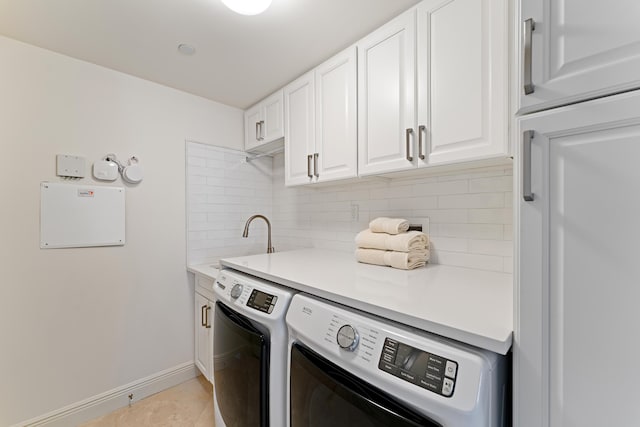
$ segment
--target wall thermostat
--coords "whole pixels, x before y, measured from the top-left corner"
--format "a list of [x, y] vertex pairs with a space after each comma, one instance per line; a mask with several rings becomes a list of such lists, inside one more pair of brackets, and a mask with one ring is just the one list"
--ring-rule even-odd
[[95, 162], [93, 166], [93, 175], [96, 179], [104, 181], [113, 181], [117, 179], [118, 175], [118, 166], [115, 162], [106, 160], [100, 160], [102, 161]]

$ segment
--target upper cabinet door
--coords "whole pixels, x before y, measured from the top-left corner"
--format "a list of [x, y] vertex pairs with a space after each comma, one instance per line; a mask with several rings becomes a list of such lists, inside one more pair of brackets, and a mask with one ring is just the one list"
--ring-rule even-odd
[[316, 131], [315, 150], [314, 154], [317, 158], [319, 181], [349, 178], [357, 176], [357, 79], [356, 48], [352, 47], [332, 58], [315, 69], [316, 109]]
[[410, 169], [415, 166], [415, 154], [413, 149], [415, 114], [415, 9], [401, 15], [363, 39], [358, 44], [358, 169], [360, 175], [369, 175], [378, 173]]
[[273, 144], [267, 145], [284, 137], [284, 111], [283, 90], [281, 89], [276, 92], [245, 111], [244, 117], [245, 127], [245, 150], [250, 151], [261, 151], [270, 149]]
[[317, 169], [314, 169], [314, 164], [318, 159], [314, 157], [315, 150], [314, 73], [313, 70], [288, 85], [284, 88], [285, 124], [285, 185], [294, 185], [312, 182], [318, 174]]
[[258, 104], [245, 111], [244, 115], [245, 133], [245, 150], [250, 150], [258, 146], [262, 143], [261, 134], [261, 105]]
[[507, 31], [507, 6], [504, 0], [427, 0], [418, 5], [418, 39], [417, 48], [418, 118], [417, 141], [419, 165], [442, 164], [508, 155], [507, 117], [508, 96], [507, 75], [508, 42]]
[[613, 2], [590, 0], [521, 0], [518, 25], [520, 34], [518, 86], [520, 112], [529, 112], [640, 87], [640, 33], [638, 25], [640, 14], [640, 3], [636, 0], [617, 0]]
[[283, 137], [284, 133], [283, 106], [283, 90], [278, 91], [261, 102], [262, 107], [263, 125], [262, 131], [263, 143], [268, 143]]

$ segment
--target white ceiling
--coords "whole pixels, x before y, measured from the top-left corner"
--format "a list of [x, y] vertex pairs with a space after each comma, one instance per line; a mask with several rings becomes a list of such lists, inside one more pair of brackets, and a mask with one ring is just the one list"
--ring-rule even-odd
[[[275, 0], [264, 14], [256, 16], [242, 16], [228, 10], [220, 0], [0, 0], [0, 34], [73, 57], [146, 79], [229, 105], [244, 109], [284, 85], [419, 1], [415, 0]], [[176, 51], [179, 43], [192, 44], [196, 49], [196, 55], [186, 56]]]

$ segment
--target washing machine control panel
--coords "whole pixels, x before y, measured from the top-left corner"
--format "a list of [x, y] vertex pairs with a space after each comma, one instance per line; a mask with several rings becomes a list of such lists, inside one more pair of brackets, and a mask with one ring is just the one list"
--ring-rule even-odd
[[260, 311], [270, 314], [273, 310], [276, 304], [278, 297], [261, 291], [254, 288], [246, 304], [247, 306]]
[[386, 337], [378, 365], [379, 369], [390, 374], [428, 390], [446, 397], [451, 397], [454, 392], [457, 373], [458, 363], [440, 356], [420, 350], [393, 339]]

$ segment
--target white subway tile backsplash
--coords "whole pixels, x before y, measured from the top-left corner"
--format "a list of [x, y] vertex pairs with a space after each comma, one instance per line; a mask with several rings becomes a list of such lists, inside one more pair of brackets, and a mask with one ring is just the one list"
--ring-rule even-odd
[[469, 223], [501, 224], [512, 224], [512, 209], [508, 208], [502, 208], [500, 209], [469, 209]]
[[471, 194], [449, 195], [438, 196], [438, 207], [443, 209], [452, 208], [497, 208], [504, 207], [504, 193], [481, 193], [479, 194]]
[[413, 185], [413, 195], [416, 196], [439, 195], [448, 195], [469, 193], [469, 182], [466, 180], [451, 180], [453, 181], [435, 182], [428, 182], [418, 183]]
[[244, 240], [241, 235], [245, 220], [254, 213], [265, 213], [271, 220], [273, 231], [273, 244], [277, 251], [312, 247], [343, 251], [346, 256], [353, 256], [355, 234], [368, 226], [370, 220], [379, 216], [398, 216], [410, 218], [430, 218], [431, 262], [485, 270], [511, 272], [513, 263], [512, 188], [512, 168], [496, 167], [461, 171], [442, 176], [417, 177], [397, 179], [371, 179], [328, 186], [284, 187], [284, 156], [280, 153], [273, 158], [265, 157], [247, 162], [244, 153], [190, 142], [187, 147], [188, 223], [188, 263], [213, 262], [222, 257], [237, 256], [264, 252], [266, 243], [266, 225], [258, 220], [252, 223], [249, 238]]
[[513, 257], [506, 257], [502, 260], [504, 260], [504, 265], [503, 270], [505, 273], [509, 273], [512, 274], [513, 272]]
[[430, 242], [430, 249], [433, 251], [462, 252], [469, 252], [469, 240], [464, 238], [439, 237]]
[[481, 240], [471, 239], [469, 242], [469, 252], [473, 253], [491, 255], [495, 255], [505, 257], [513, 257], [513, 245], [512, 241], [500, 240]]
[[247, 163], [245, 153], [188, 141], [186, 148], [187, 152], [187, 204], [188, 208], [187, 223], [188, 236], [187, 247], [187, 262], [191, 264], [212, 263], [223, 257], [238, 256], [264, 252], [266, 248], [266, 225], [258, 220], [251, 224], [249, 238], [241, 238], [245, 222], [252, 214], [259, 213], [271, 217], [272, 196], [271, 159], [261, 158]]
[[449, 237], [476, 239], [492, 239], [499, 240], [503, 239], [503, 225], [497, 224], [433, 224], [431, 228], [431, 232], [434, 236]]
[[506, 192], [511, 191], [512, 187], [512, 176], [511, 175], [507, 176], [502, 176], [485, 178], [481, 178], [473, 179], [469, 180], [469, 193], [490, 193], [498, 191]]

